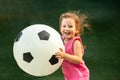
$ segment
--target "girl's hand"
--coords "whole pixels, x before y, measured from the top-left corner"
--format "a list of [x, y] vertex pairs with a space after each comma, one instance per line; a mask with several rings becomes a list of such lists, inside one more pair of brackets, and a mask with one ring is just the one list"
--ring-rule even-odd
[[65, 53], [64, 53], [62, 48], [59, 48], [59, 52], [55, 53], [56, 58], [59, 59], [64, 59]]

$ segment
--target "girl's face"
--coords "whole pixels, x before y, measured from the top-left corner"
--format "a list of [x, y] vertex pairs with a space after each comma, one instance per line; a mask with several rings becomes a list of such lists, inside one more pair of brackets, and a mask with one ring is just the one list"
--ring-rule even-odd
[[74, 36], [75, 38], [75, 34], [79, 31], [76, 30], [75, 23], [74, 19], [70, 18], [63, 18], [61, 22], [60, 31], [62, 35], [63, 37], [64, 35], [65, 40], [69, 40], [73, 38]]

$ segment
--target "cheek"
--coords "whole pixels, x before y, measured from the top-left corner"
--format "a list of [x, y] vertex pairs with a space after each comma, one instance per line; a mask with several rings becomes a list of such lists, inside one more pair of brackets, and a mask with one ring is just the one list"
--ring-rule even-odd
[[62, 30], [63, 31], [61, 27], [60, 26], [60, 31], [62, 34]]

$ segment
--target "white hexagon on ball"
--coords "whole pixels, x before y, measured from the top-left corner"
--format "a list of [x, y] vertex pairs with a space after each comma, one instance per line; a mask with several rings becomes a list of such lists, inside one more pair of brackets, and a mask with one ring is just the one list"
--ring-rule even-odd
[[61, 65], [62, 64], [62, 60], [57, 60], [54, 55], [59, 49], [60, 48], [62, 48], [64, 51], [64, 46], [62, 41], [61, 38], [60, 34], [54, 29], [49, 26], [42, 24], [36, 24], [29, 26], [22, 30], [15, 39], [13, 47], [13, 54], [16, 61], [19, 67], [24, 71], [29, 74], [36, 76], [45, 76], [51, 74], [57, 70]]

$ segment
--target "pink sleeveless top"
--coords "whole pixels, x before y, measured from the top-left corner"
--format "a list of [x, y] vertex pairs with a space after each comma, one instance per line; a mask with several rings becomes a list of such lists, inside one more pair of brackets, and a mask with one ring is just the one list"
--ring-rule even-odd
[[[62, 71], [64, 75], [65, 79], [66, 80], [89, 80], [89, 71], [84, 62], [83, 60], [82, 63], [78, 64], [76, 64], [66, 61], [68, 60], [63, 60], [62, 67]], [[73, 44], [75, 40], [79, 40], [82, 45], [82, 40], [78, 37], [76, 37], [72, 39], [67, 43], [65, 45], [65, 52], [71, 55], [74, 55], [73, 46]], [[84, 50], [82, 46], [83, 51], [82, 49], [83, 56], [84, 54]]]

